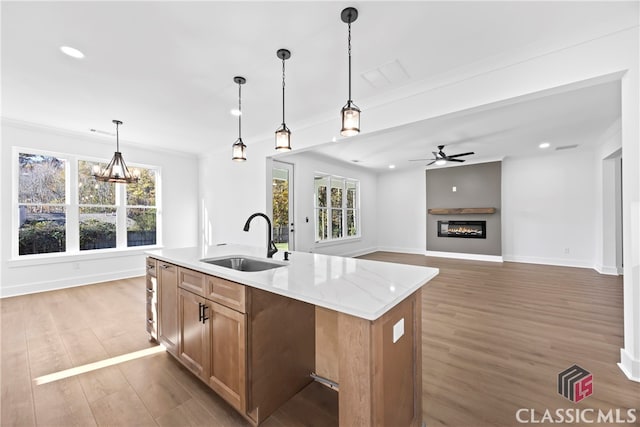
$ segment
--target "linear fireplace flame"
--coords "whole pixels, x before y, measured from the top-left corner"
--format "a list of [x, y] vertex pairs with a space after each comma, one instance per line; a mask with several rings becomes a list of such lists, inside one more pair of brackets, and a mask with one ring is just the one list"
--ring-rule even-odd
[[486, 238], [486, 221], [438, 221], [438, 237], [476, 238]]

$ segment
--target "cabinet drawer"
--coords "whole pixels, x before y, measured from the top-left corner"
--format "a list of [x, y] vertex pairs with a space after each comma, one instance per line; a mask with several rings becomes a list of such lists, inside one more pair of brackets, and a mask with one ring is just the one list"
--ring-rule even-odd
[[243, 285], [213, 276], [207, 276], [207, 293], [205, 297], [237, 311], [245, 313], [246, 287]]
[[196, 294], [201, 296], [205, 296], [206, 275], [202, 274], [202, 273], [180, 267], [178, 274], [178, 283], [179, 287], [192, 292]]

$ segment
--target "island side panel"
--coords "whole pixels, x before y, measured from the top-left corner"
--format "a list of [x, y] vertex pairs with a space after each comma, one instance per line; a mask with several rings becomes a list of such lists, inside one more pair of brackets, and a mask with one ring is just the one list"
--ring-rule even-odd
[[371, 344], [372, 346], [371, 332], [372, 322], [367, 320], [342, 313], [338, 313], [338, 366], [340, 380], [339, 387], [339, 425], [344, 427], [353, 426], [360, 426], [364, 427], [373, 426], [372, 402], [373, 398], [372, 390], [373, 370]]
[[[339, 410], [339, 426], [353, 426], [382, 427], [392, 425], [421, 426], [422, 413], [421, 313], [421, 291], [420, 289], [375, 321], [370, 321], [340, 313], [338, 315]], [[399, 334], [403, 322], [404, 333]], [[397, 339], [394, 343], [394, 326]]]
[[413, 294], [373, 323], [372, 332], [372, 349], [374, 353], [373, 412], [374, 421], [372, 425], [381, 427], [392, 425], [421, 426], [422, 412], [421, 310], [421, 291], [419, 290]]
[[320, 307], [315, 307], [316, 336], [315, 345], [316, 354], [315, 371], [317, 375], [335, 382], [339, 384], [338, 355], [338, 312]]

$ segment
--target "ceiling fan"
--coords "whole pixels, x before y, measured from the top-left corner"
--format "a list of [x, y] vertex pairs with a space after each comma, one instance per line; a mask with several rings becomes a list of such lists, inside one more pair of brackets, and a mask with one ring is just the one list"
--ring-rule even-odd
[[474, 152], [469, 152], [456, 154], [452, 155], [448, 155], [443, 152], [445, 145], [438, 145], [438, 152], [432, 152], [435, 158], [431, 159], [412, 159], [408, 161], [419, 161], [432, 160], [427, 166], [437, 162], [443, 162], [438, 164], [443, 164], [448, 161], [453, 162], [464, 162], [464, 159], [457, 159], [460, 157], [475, 154]]

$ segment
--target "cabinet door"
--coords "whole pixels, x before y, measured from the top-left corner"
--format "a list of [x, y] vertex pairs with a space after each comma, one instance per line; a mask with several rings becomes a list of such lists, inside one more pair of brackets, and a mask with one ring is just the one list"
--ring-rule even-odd
[[246, 411], [246, 315], [230, 309], [219, 304], [208, 301], [210, 305], [209, 346], [209, 374], [208, 382], [210, 387], [237, 409], [243, 413]]
[[[208, 336], [210, 321], [205, 319], [211, 316], [208, 309], [202, 308], [207, 306], [207, 301], [201, 297], [183, 289], [179, 289], [179, 307], [180, 331], [179, 358], [187, 367], [197, 375], [205, 380], [207, 379], [208, 375], [207, 369], [209, 364], [206, 361], [208, 357]], [[203, 313], [205, 317], [203, 321]]]
[[159, 261], [158, 264], [158, 275], [159, 303], [158, 307], [159, 327], [159, 340], [171, 354], [177, 355], [178, 347], [178, 269], [175, 265]]

